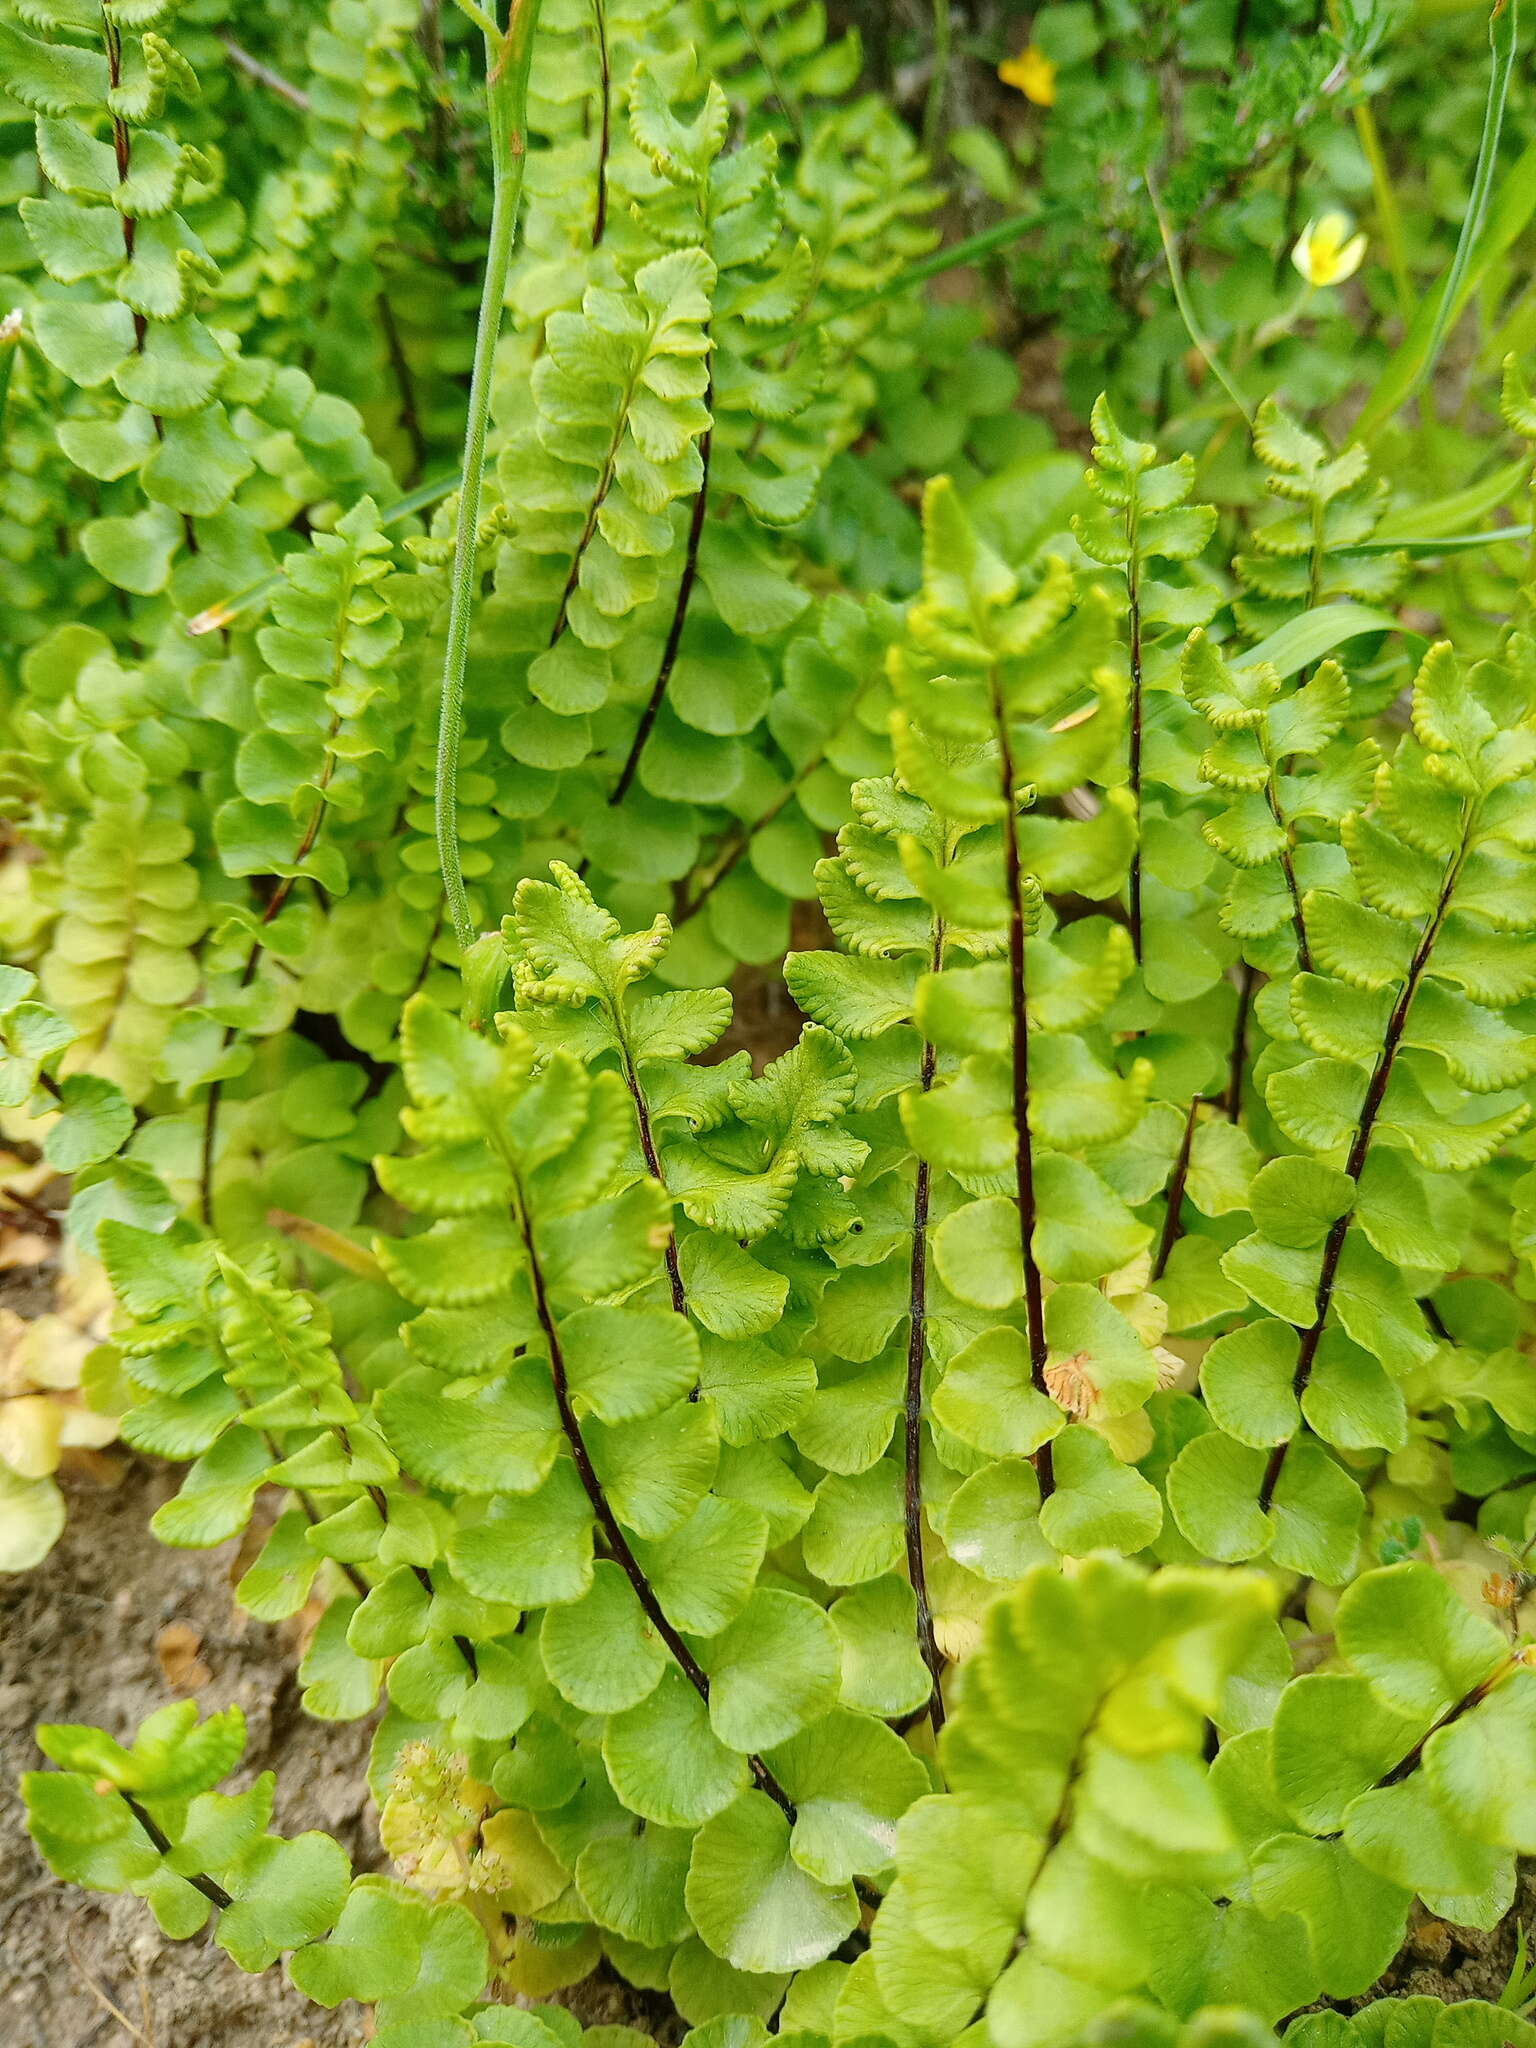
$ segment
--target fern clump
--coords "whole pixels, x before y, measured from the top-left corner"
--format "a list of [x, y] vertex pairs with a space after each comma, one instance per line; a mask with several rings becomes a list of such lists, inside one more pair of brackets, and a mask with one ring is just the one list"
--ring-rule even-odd
[[[1075, 2048], [1527, 2042], [1515, 2007], [1381, 1999], [1417, 1915], [1492, 1930], [1536, 1846], [1532, 1261], [1536, 1240], [1536, 673], [1527, 531], [1481, 526], [1529, 488], [1536, 415], [1515, 363], [1468, 466], [1426, 403], [1419, 492], [1390, 422], [1521, 228], [1509, 207], [1483, 218], [1499, 123], [1485, 122], [1470, 239], [1349, 426], [1276, 284], [1243, 329], [1213, 268], [1291, 206], [1336, 93], [1366, 154], [1386, 28], [1344, 19], [1287, 53], [1289, 13], [1162, 30], [1047, 7], [1013, 75], [1042, 119], [1063, 94], [1048, 147], [945, 138], [958, 58], [939, 29], [918, 146], [893, 68], [811, 5], [345, 0], [234, 41], [201, 5], [0, 0], [16, 316], [0, 332], [4, 705], [0, 1110], [112, 1315], [101, 1349], [47, 1378], [36, 1328], [7, 1367], [0, 1566], [28, 1568], [59, 1533], [58, 1449], [110, 1437], [180, 1470], [153, 1530], [177, 1549], [242, 1543], [236, 1601], [258, 1623], [305, 1621], [297, 1684], [311, 1717], [373, 1724], [368, 1781], [386, 1868], [361, 1872], [325, 1833], [276, 1833], [272, 1774], [242, 1784], [243, 1718], [171, 1704], [133, 1732], [49, 1724], [24, 1792], [47, 1865], [333, 2007], [356, 2002], [381, 2048], [581, 2048], [564, 1995], [601, 1970], [702, 2048]], [[924, 298], [939, 269], [985, 263], [1029, 232], [1111, 371], [1074, 457], [1021, 411], [1009, 307]], [[1037, 172], [1049, 211], [935, 253], [957, 169], [994, 192]], [[1158, 396], [1115, 350], [1149, 250], [1165, 263], [1184, 338], [1147, 323]], [[1138, 178], [1104, 180], [1101, 247], [1060, 183], [1114, 144]], [[1296, 220], [1309, 290], [1337, 292], [1360, 248]], [[1240, 223], [1208, 222], [1199, 180], [1252, 177]], [[1170, 126], [1183, 52], [1203, 136]], [[1495, 22], [1493, 108], [1502, 116], [1513, 31]]]

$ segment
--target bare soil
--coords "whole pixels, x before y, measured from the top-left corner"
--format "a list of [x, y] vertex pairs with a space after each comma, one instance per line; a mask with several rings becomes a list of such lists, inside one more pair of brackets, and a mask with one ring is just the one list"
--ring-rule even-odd
[[67, 1531], [50, 1557], [32, 1573], [0, 1579], [0, 2041], [8, 2048], [324, 2048], [350, 2048], [367, 2038], [363, 2014], [350, 2004], [326, 2015], [273, 1973], [248, 1978], [205, 1935], [188, 1942], [167, 1942], [139, 1900], [88, 1894], [52, 1880], [26, 1836], [16, 1776], [41, 1762], [32, 1734], [35, 1722], [89, 1720], [123, 1738], [148, 1711], [192, 1690], [204, 1711], [238, 1702], [247, 1717], [249, 1740], [244, 1781], [270, 1766], [278, 1775], [277, 1825], [285, 1834], [318, 1827], [338, 1836], [362, 1868], [378, 1861], [377, 1841], [366, 1815], [365, 1765], [372, 1723], [323, 1724], [301, 1714], [294, 1674], [299, 1649], [291, 1631], [255, 1623], [237, 1611], [230, 1588], [234, 1545], [210, 1553], [167, 1551], [150, 1536], [148, 1518], [176, 1487], [177, 1471], [133, 1461], [116, 1487], [72, 1490]]
[[1536, 1866], [1521, 1867], [1513, 1907], [1495, 1927], [1486, 1931], [1458, 1926], [1436, 1919], [1417, 1906], [1403, 1949], [1367, 1998], [1351, 2002], [1354, 2008], [1380, 1998], [1430, 1996], [1449, 2004], [1474, 1999], [1497, 2003], [1515, 1965], [1519, 1929], [1529, 1932], [1536, 1921]]
[[[176, 1697], [194, 1694], [203, 1713], [237, 1702], [247, 1716], [248, 1755], [230, 1790], [270, 1767], [278, 1778], [274, 1826], [287, 1835], [317, 1827], [341, 1839], [358, 1869], [384, 1867], [364, 1778], [374, 1720], [323, 1724], [302, 1713], [295, 1673], [302, 1648], [295, 1625], [272, 1627], [250, 1620], [234, 1604], [238, 1544], [197, 1552], [166, 1550], [149, 1533], [149, 1518], [180, 1482], [180, 1469], [117, 1455], [126, 1469], [115, 1487], [71, 1484], [67, 1531], [46, 1561], [31, 1573], [0, 1578], [0, 2048], [363, 2048], [371, 2032], [367, 2014], [350, 2001], [328, 2015], [297, 1993], [278, 1970], [247, 1977], [204, 1934], [185, 1943], [166, 1939], [141, 1901], [87, 1893], [54, 1880], [29, 1841], [16, 1779], [44, 1762], [32, 1734], [38, 1722], [90, 1721], [125, 1739], [146, 1714]], [[685, 2030], [667, 2001], [629, 1987], [605, 1967], [563, 1997], [586, 2023], [638, 2025], [670, 2048]]]

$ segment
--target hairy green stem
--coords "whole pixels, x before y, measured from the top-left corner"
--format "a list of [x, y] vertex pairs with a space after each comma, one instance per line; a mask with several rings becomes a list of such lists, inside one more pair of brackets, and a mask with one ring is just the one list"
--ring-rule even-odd
[[1519, 45], [1518, 0], [1494, 0], [1489, 19], [1491, 67], [1478, 157], [1469, 198], [1451, 267], [1447, 275], [1425, 355], [1409, 393], [1423, 389], [1431, 378], [1450, 331], [1461, 292], [1496, 181], [1498, 149], [1506, 104]]
[[540, 0], [514, 0], [505, 34], [485, 35], [486, 91], [492, 147], [493, 209], [475, 345], [458, 504], [435, 779], [436, 836], [445, 896], [458, 944], [466, 952], [475, 939], [462, 870], [457, 825], [457, 781], [469, 633], [478, 595], [478, 530], [493, 369], [524, 179], [528, 79]]
[[1238, 388], [1200, 326], [1186, 283], [1176, 241], [1171, 232], [1153, 175], [1149, 169], [1145, 176], [1146, 189], [1158, 229], [1176, 305], [1192, 344], [1245, 420], [1252, 426], [1254, 416], [1253, 407]]

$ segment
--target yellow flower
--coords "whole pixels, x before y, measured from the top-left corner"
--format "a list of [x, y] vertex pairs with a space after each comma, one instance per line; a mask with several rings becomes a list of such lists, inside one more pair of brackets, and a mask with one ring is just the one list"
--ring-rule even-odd
[[1366, 250], [1367, 240], [1363, 232], [1350, 236], [1351, 221], [1346, 214], [1335, 211], [1309, 221], [1291, 252], [1291, 259], [1297, 270], [1311, 286], [1320, 287], [1342, 283], [1358, 269]]
[[1018, 88], [1033, 104], [1048, 107], [1054, 103], [1057, 66], [1037, 45], [1030, 43], [1019, 55], [1005, 59], [998, 67], [998, 76], [1003, 83]]

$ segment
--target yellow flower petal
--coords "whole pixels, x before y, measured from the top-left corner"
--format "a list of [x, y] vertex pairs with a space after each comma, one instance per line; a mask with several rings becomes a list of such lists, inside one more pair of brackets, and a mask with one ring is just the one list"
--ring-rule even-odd
[[1362, 233], [1350, 234], [1351, 223], [1347, 215], [1334, 211], [1309, 221], [1291, 252], [1291, 260], [1298, 271], [1313, 287], [1324, 287], [1344, 282], [1359, 268], [1367, 247], [1367, 237]]
[[1019, 55], [1004, 60], [997, 68], [1000, 81], [1019, 90], [1034, 104], [1047, 107], [1054, 103], [1057, 66], [1037, 45], [1029, 44]]

